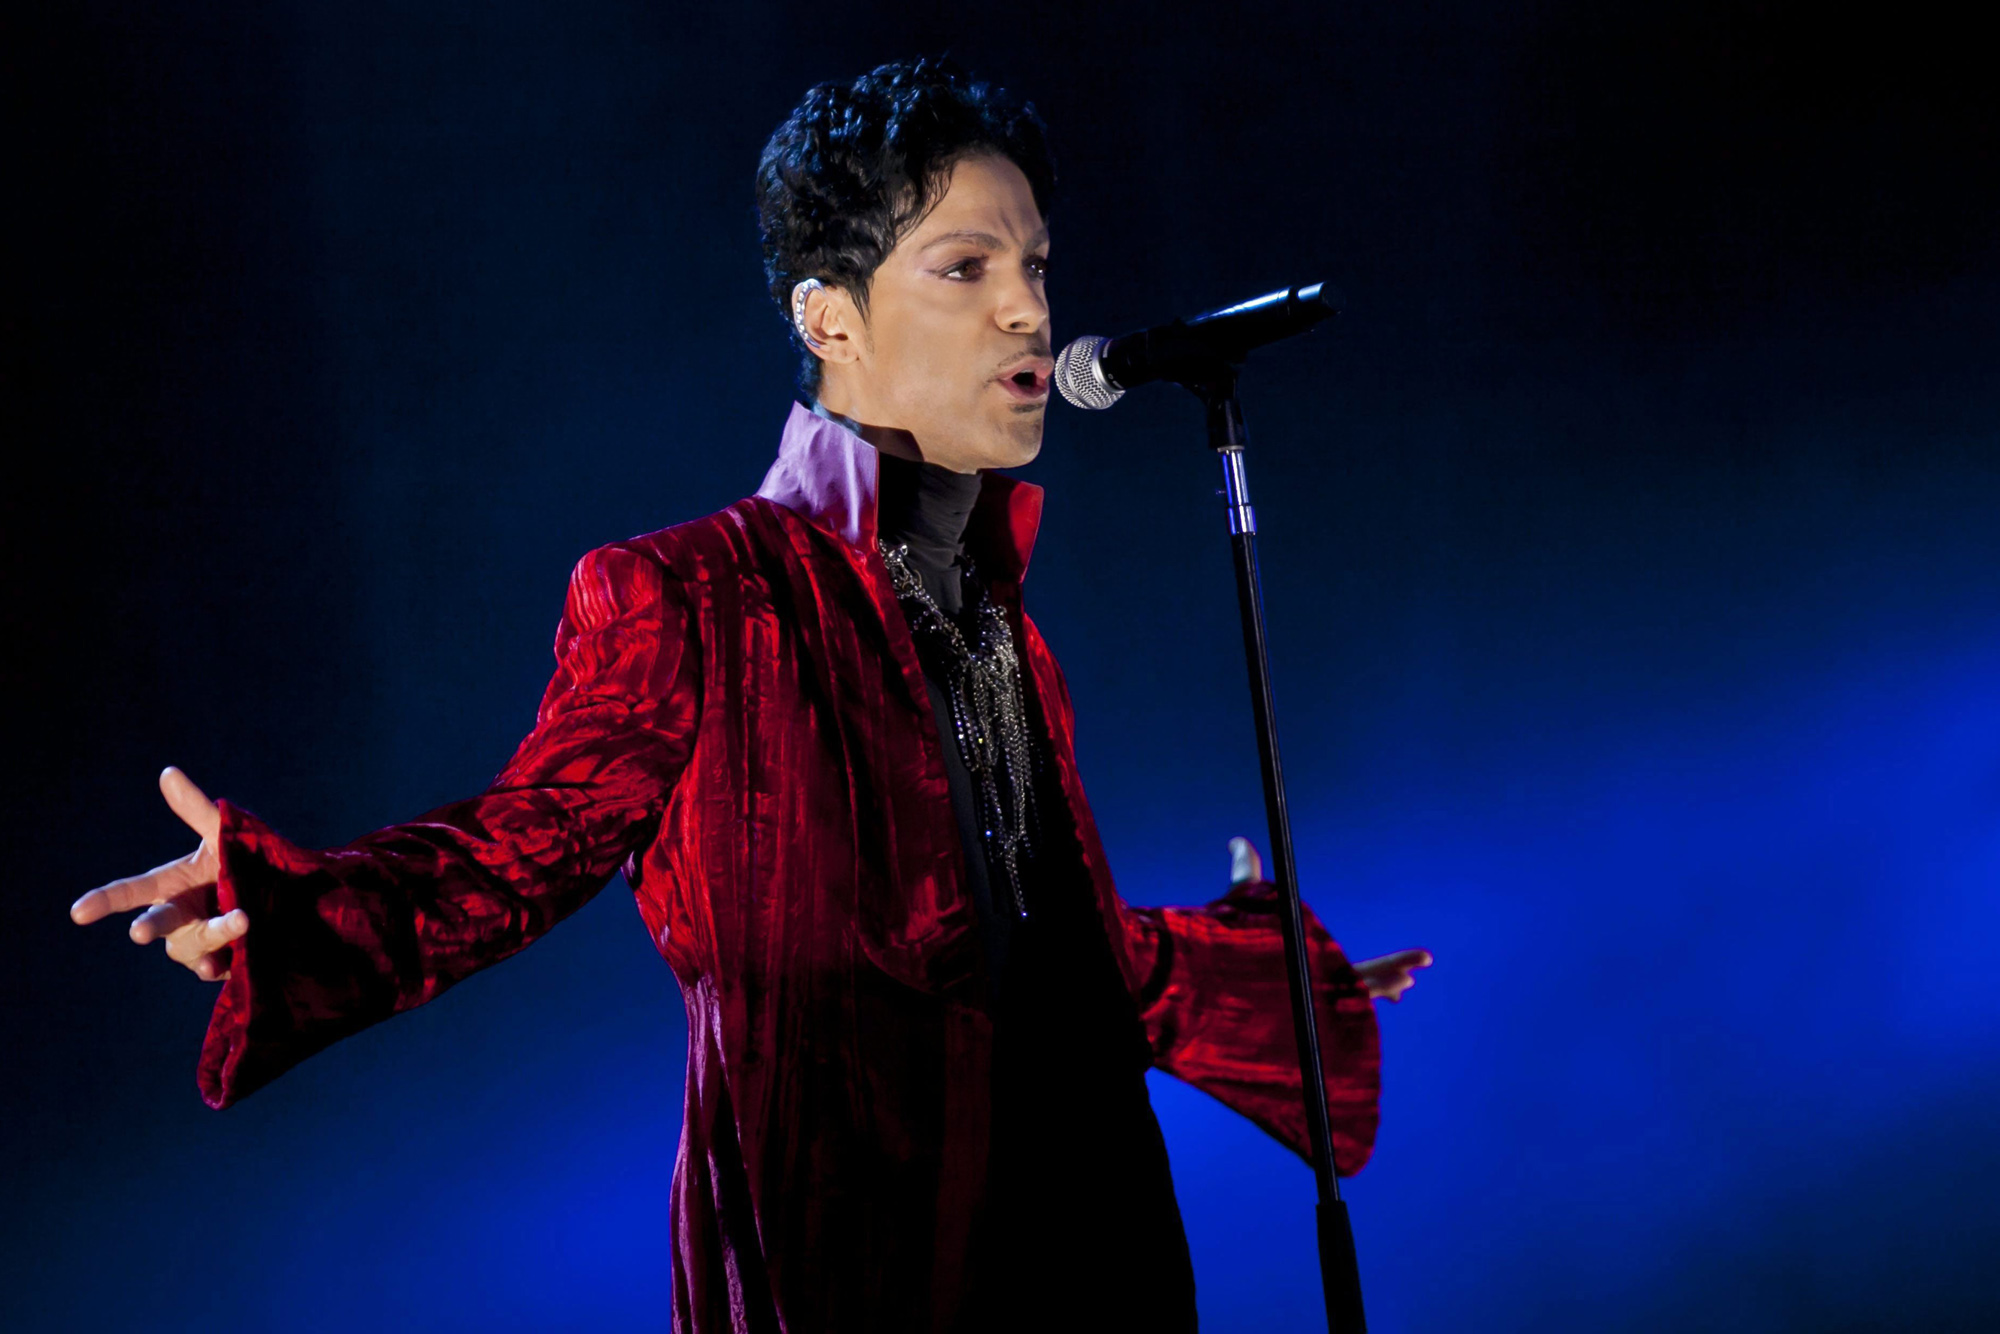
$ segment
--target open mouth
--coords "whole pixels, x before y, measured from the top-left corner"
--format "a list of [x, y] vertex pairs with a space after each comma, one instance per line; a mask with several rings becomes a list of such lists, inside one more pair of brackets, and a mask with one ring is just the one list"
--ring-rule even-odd
[[1029, 366], [1009, 376], [1001, 377], [997, 382], [1015, 398], [1023, 402], [1039, 402], [1047, 399], [1050, 386], [1049, 375]]

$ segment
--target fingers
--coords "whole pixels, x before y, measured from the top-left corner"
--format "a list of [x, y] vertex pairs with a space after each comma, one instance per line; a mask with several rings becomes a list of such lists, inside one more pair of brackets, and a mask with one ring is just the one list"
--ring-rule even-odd
[[1407, 969], [1430, 967], [1434, 961], [1429, 951], [1421, 949], [1410, 949], [1393, 953], [1373, 961], [1391, 968]]
[[1371, 997], [1399, 1002], [1403, 992], [1415, 984], [1414, 969], [1431, 966], [1434, 957], [1426, 950], [1412, 949], [1358, 962], [1352, 965], [1356, 974]]
[[133, 922], [130, 934], [134, 941], [143, 945], [157, 939], [165, 939], [168, 956], [187, 967], [205, 981], [225, 981], [229, 976], [228, 944], [248, 933], [248, 916], [240, 909], [208, 919], [179, 899], [155, 905]]
[[201, 837], [203, 845], [194, 852], [140, 875], [118, 880], [87, 892], [72, 904], [70, 915], [75, 923], [86, 926], [111, 914], [157, 904], [215, 882], [215, 841], [219, 833], [220, 815], [218, 807], [178, 769], [170, 766], [160, 775], [160, 788], [171, 809]]
[[136, 944], [144, 945], [166, 937], [190, 923], [201, 919], [202, 914], [179, 899], [173, 899], [155, 904], [133, 920], [127, 933]]
[[73, 903], [70, 913], [73, 921], [80, 925], [87, 925], [115, 912], [122, 912], [161, 902], [214, 883], [213, 858], [205, 855], [206, 848], [195, 852], [140, 875], [118, 880], [90, 891]]
[[1246, 838], [1236, 837], [1229, 840], [1229, 848], [1231, 856], [1231, 884], [1236, 885], [1263, 880], [1262, 860], [1254, 845]]
[[1420, 949], [1411, 949], [1356, 962], [1352, 966], [1358, 971], [1379, 971], [1404, 970], [1430, 966], [1433, 960], [1430, 952]]
[[160, 775], [160, 786], [164, 797], [173, 812], [192, 828], [205, 843], [213, 843], [219, 832], [220, 817], [218, 807], [177, 767], [169, 766]]
[[[250, 920], [241, 908], [215, 918], [196, 918], [165, 936], [167, 954], [173, 960], [189, 967], [207, 980], [216, 980], [227, 965], [226, 958], [214, 959], [210, 957], [247, 933]], [[206, 971], [200, 966], [205, 962], [211, 965]]]
[[1407, 970], [1393, 969], [1373, 969], [1365, 971], [1357, 969], [1357, 973], [1367, 994], [1374, 999], [1387, 999], [1393, 1002], [1399, 1002], [1403, 992], [1414, 985], [1414, 978]]

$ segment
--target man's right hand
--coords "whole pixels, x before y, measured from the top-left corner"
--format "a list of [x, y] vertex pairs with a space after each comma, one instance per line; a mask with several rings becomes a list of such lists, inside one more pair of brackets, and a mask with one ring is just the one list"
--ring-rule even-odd
[[240, 908], [220, 916], [211, 916], [217, 906], [215, 892], [218, 869], [217, 837], [221, 818], [217, 806], [179, 769], [170, 766], [160, 775], [161, 790], [170, 808], [200, 836], [200, 844], [192, 853], [140, 875], [111, 882], [84, 895], [71, 906], [71, 919], [82, 926], [114, 913], [146, 908], [130, 925], [130, 939], [142, 945], [164, 938], [168, 956], [208, 982], [227, 979], [228, 945], [248, 932], [249, 918]]

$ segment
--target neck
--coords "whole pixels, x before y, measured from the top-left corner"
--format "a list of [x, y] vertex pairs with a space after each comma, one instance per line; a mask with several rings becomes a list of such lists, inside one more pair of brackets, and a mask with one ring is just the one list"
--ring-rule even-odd
[[[935, 464], [889, 452], [878, 447], [877, 533], [883, 541], [907, 543], [913, 562], [922, 569], [942, 573], [962, 556], [966, 529], [984, 480], [980, 472], [960, 472]], [[816, 401], [812, 411], [868, 438], [856, 423]]]
[[961, 466], [958, 460], [941, 459], [926, 451], [912, 432], [902, 428], [875, 424], [867, 419], [872, 415], [841, 383], [828, 376], [811, 406], [814, 412], [849, 428], [884, 455], [944, 467], [953, 472], [971, 474], [977, 471], [976, 466]]

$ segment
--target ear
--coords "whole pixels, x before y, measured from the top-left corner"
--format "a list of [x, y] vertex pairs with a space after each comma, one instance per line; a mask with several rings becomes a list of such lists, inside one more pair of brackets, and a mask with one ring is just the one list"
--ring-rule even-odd
[[824, 362], [849, 365], [860, 358], [864, 325], [858, 308], [847, 291], [839, 287], [827, 286], [811, 290], [806, 297], [803, 316], [807, 331], [821, 345], [811, 351]]

